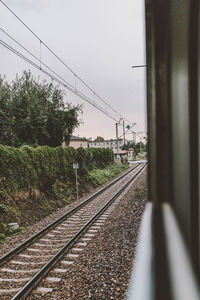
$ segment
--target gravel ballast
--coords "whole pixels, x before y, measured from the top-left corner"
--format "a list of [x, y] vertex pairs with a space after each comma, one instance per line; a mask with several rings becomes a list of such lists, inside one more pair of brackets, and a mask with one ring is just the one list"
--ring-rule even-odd
[[53, 292], [45, 295], [35, 294], [28, 297], [27, 299], [68, 299], [73, 300], [90, 299], [94, 300], [101, 299], [110, 299], [121, 300], [126, 298], [127, 289], [134, 257], [137, 239], [138, 231], [146, 201], [146, 176], [146, 170], [134, 182], [130, 187], [128, 191], [123, 194], [119, 203], [108, 218], [104, 225], [99, 232], [89, 243], [76, 260], [74, 264], [69, 267], [68, 272], [62, 275], [61, 281], [57, 283], [53, 290]]

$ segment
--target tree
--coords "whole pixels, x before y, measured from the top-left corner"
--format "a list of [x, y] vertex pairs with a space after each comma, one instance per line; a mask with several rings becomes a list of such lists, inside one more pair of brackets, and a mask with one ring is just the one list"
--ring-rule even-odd
[[128, 141], [128, 143], [122, 146], [122, 150], [130, 150], [128, 149], [133, 148], [135, 151], [135, 142], [132, 142]]
[[26, 144], [33, 146], [38, 145], [60, 146], [64, 140], [68, 144], [72, 133], [79, 124], [78, 115], [82, 110], [82, 106], [78, 105], [74, 106], [70, 103], [65, 104], [63, 100], [64, 96], [64, 92], [51, 83], [44, 82], [40, 83], [34, 79], [30, 72], [24, 71], [21, 77], [9, 84], [9, 83], [0, 78], [0, 143], [17, 147]]
[[104, 138], [100, 136], [96, 136], [98, 137], [93, 141], [104, 141]]
[[146, 152], [146, 145], [141, 141], [137, 143], [136, 146], [136, 152], [135, 150], [136, 156], [139, 152], [140, 153]]

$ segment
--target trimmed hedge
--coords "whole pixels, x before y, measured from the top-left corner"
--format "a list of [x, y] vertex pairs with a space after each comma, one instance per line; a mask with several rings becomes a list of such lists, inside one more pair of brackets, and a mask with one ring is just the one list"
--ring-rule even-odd
[[74, 180], [73, 162], [79, 162], [79, 176], [84, 176], [90, 171], [95, 168], [103, 168], [107, 165], [113, 163], [114, 159], [112, 150], [108, 149], [98, 149], [90, 148], [86, 149], [82, 148], [75, 149], [71, 147], [64, 148], [60, 147], [53, 148], [48, 146], [33, 148], [29, 146], [23, 146], [20, 148], [15, 148], [13, 147], [0, 145], [0, 198], [4, 198], [5, 193], [12, 194], [13, 192], [22, 190], [25, 191], [34, 188], [39, 188], [43, 186], [51, 188], [51, 187], [57, 180], [62, 182]]

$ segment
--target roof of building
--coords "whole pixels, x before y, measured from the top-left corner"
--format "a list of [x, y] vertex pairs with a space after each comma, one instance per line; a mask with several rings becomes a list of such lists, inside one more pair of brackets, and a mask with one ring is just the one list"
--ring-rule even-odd
[[[95, 141], [93, 141], [89, 140], [90, 143], [103, 142], [101, 143], [106, 142], [114, 142], [118, 141], [115, 139], [111, 139], [109, 140]], [[117, 140], [121, 141], [124, 139], [119, 139]]]
[[88, 139], [75, 136], [71, 136], [70, 142], [71, 141], [88, 141]]

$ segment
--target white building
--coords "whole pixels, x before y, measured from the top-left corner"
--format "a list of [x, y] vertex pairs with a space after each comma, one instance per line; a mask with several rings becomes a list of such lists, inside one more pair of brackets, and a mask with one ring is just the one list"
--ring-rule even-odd
[[[117, 154], [117, 140], [104, 140], [102, 141], [88, 141], [88, 147], [91, 148], [109, 148], [113, 150], [114, 154]], [[118, 141], [119, 145], [119, 154], [124, 154], [127, 152], [123, 150], [122, 149], [123, 143], [123, 139], [119, 139]], [[125, 142], [127, 142], [126, 140]]]

